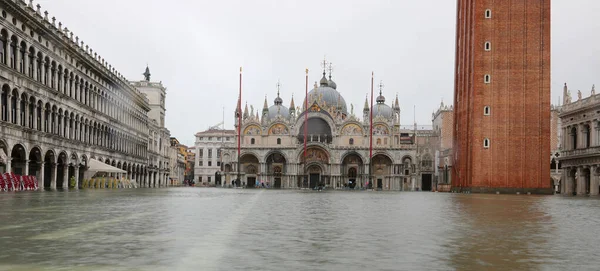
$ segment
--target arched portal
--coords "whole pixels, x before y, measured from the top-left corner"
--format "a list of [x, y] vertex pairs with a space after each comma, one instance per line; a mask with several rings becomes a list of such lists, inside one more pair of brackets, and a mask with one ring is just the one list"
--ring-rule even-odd
[[375, 185], [377, 189], [381, 189], [385, 188], [388, 189], [390, 186], [390, 178], [392, 170], [392, 161], [390, 157], [386, 155], [382, 154], [378, 154], [372, 157], [371, 164], [371, 171], [372, 181], [369, 182], [368, 187], [372, 189]]
[[[42, 153], [39, 147], [33, 147], [29, 152], [29, 170], [28, 175], [35, 176], [36, 176], [38, 182], [44, 181], [42, 179], [42, 173], [41, 169], [42, 163]], [[40, 187], [44, 186], [38, 184], [39, 188]]]
[[248, 153], [241, 156], [240, 159], [241, 167], [241, 171], [244, 172], [245, 178], [244, 182], [240, 183], [241, 180], [237, 180], [236, 182], [237, 186], [244, 185], [247, 187], [254, 187], [257, 182], [257, 177], [260, 171], [260, 166], [259, 159], [253, 154]]
[[323, 172], [324, 172], [321, 166], [317, 163], [310, 163], [312, 164], [308, 164], [307, 168], [308, 178], [308, 188], [313, 189], [315, 189], [319, 187], [324, 187]]
[[[314, 188], [317, 186], [312, 186], [311, 183], [316, 184], [331, 185], [329, 177], [326, 171], [330, 162], [330, 156], [327, 150], [326, 150], [321, 147], [312, 145], [308, 147], [306, 151], [306, 157], [304, 157], [304, 152], [303, 150], [299, 152], [299, 161], [301, 161], [305, 175], [299, 176], [298, 183], [298, 187], [309, 188]], [[315, 165], [319, 167], [320, 171], [318, 173], [309, 171], [311, 165]], [[313, 167], [313, 171], [317, 169]]]
[[54, 153], [52, 150], [48, 150], [45, 155], [44, 158], [44, 172], [43, 176], [44, 178], [43, 182], [44, 184], [44, 188], [56, 188], [54, 187], [52, 182], [54, 179], [56, 172], [52, 169], [55, 169], [56, 165], [55, 164], [56, 158]]
[[57, 173], [56, 184], [57, 188], [67, 188], [68, 186], [68, 180], [66, 179], [67, 175], [67, 165], [68, 157], [66, 153], [65, 152], [61, 152], [58, 156], [57, 162], [56, 175]]
[[268, 183], [274, 188], [282, 188], [282, 179], [285, 174], [286, 170], [286, 160], [283, 154], [279, 152], [273, 152], [267, 156], [266, 160], [267, 168], [267, 180], [272, 180], [272, 183]]
[[336, 185], [339, 187], [354, 189], [360, 187], [359, 182], [359, 174], [363, 174], [363, 161], [360, 155], [356, 153], [352, 152], [352, 153], [348, 154], [343, 158], [341, 167], [341, 171], [342, 179], [339, 184]]
[[76, 153], [72, 153], [68, 163], [68, 170], [67, 172], [68, 176], [67, 178], [69, 183], [69, 187], [71, 187], [71, 180], [74, 179], [75, 183], [75, 187], [77, 187], [78, 186], [79, 176], [76, 176], [76, 171], [77, 173], [79, 172], [75, 170], [78, 169], [79, 164], [78, 162], [78, 158]]
[[18, 144], [14, 146], [13, 147], [11, 153], [11, 171], [18, 175], [26, 175], [25, 169], [26, 167], [26, 153], [25, 149], [22, 144]]

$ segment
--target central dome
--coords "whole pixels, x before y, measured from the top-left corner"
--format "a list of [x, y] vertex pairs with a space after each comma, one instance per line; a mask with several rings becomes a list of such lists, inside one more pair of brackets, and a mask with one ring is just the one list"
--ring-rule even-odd
[[309, 106], [313, 104], [316, 101], [321, 107], [326, 108], [335, 107], [339, 107], [342, 113], [347, 114], [347, 106], [345, 100], [341, 94], [335, 89], [329, 85], [329, 80], [327, 80], [323, 72], [323, 77], [320, 82], [320, 86], [312, 89], [308, 94], [308, 100]]

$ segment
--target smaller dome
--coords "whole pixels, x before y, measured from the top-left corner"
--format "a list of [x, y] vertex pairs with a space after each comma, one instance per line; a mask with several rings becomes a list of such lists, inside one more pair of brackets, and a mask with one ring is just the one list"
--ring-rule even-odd
[[328, 86], [328, 81], [325, 75], [325, 72], [323, 72], [323, 76], [320, 81], [320, 86]]
[[279, 115], [284, 118], [287, 119], [289, 116], [289, 109], [286, 107], [280, 104], [277, 104], [270, 107], [269, 107], [268, 111], [269, 111], [268, 115], [269, 119], [274, 119]]
[[335, 82], [330, 79], [328, 80], [328, 84], [331, 88], [336, 89], [337, 89], [337, 86]]
[[379, 103], [375, 105], [374, 104], [373, 112], [373, 116], [375, 117], [380, 115], [386, 118], [391, 118], [392, 116], [392, 111], [391, 107], [383, 103]]
[[381, 104], [385, 103], [385, 98], [384, 96], [380, 94], [376, 99], [376, 101], [379, 105], [381, 102]]
[[274, 104], [277, 105], [281, 105], [283, 102], [282, 98], [279, 97], [279, 94], [274, 100]]

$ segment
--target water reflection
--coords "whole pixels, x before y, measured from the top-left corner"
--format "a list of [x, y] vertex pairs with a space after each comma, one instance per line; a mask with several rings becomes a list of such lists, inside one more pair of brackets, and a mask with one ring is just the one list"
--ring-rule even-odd
[[425, 193], [347, 192], [322, 192], [176, 188], [172, 189], [93, 190], [21, 193], [2, 193], [0, 199], [0, 270], [24, 269], [69, 270], [227, 270], [449, 270], [489, 270], [590, 269], [595, 269], [592, 260], [600, 255], [595, 248], [600, 239], [599, 215], [600, 201], [596, 199], [551, 197]]

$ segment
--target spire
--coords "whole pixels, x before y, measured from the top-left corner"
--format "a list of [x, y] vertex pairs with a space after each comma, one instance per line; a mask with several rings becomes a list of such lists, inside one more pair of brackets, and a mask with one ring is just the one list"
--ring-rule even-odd
[[568, 97], [569, 93], [568, 95], [568, 90], [567, 83], [564, 84], [563, 93], [563, 104], [567, 104], [568, 103], [567, 101]]
[[147, 66], [144, 73], [143, 74], [146, 81], [150, 81], [150, 79], [151, 73], [150, 73], [148, 65]]
[[246, 101], [245, 110], [244, 108], [243, 118], [245, 119], [249, 116], [248, 113], [249, 115], [248, 110], [248, 105]]
[[267, 95], [265, 95], [264, 103], [263, 108], [263, 110], [268, 110]]
[[295, 108], [295, 106], [293, 94], [292, 95], [290, 106], [290, 110], [294, 110]]
[[365, 99], [364, 108], [363, 110], [365, 111], [369, 111], [368, 94]]
[[236, 106], [236, 110], [235, 111], [236, 117], [240, 115], [237, 114], [241, 114], [241, 107], [240, 109], [241, 103], [239, 98], [238, 96], [238, 101]]
[[399, 109], [399, 105], [398, 94], [396, 94], [395, 102], [395, 106], [398, 110]]

